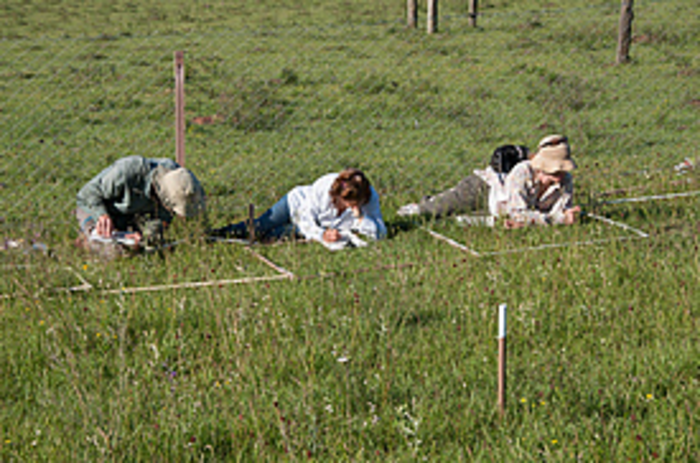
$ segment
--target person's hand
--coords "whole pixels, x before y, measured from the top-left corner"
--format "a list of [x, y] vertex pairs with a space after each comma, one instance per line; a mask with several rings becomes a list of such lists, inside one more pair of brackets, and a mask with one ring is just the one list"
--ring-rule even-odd
[[323, 234], [323, 240], [327, 242], [335, 242], [341, 239], [341, 236], [339, 231], [331, 228], [332, 229], [326, 229]]
[[507, 229], [517, 229], [522, 228], [525, 226], [525, 222], [511, 219], [505, 219], [504, 223], [504, 227]]
[[96, 233], [100, 236], [110, 238], [114, 230], [114, 226], [113, 222], [111, 218], [108, 214], [102, 214], [98, 219], [96, 226]]
[[133, 249], [137, 249], [140, 247], [140, 243], [142, 239], [142, 234], [139, 232], [135, 232], [131, 233], [128, 233], [124, 235], [125, 238], [134, 240], [134, 244], [130, 246]]
[[564, 211], [564, 224], [569, 225], [571, 225], [575, 223], [577, 218], [577, 215], [581, 210], [580, 206], [576, 206], [571, 208]]

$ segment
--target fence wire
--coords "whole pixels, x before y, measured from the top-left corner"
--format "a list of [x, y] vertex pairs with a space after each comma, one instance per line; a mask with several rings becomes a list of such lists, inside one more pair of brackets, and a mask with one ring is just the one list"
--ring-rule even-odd
[[467, 15], [455, 12], [440, 17], [438, 35], [404, 28], [403, 18], [349, 21], [335, 24], [305, 22], [267, 28], [220, 29], [196, 32], [142, 35], [106, 35], [76, 38], [4, 39], [0, 59], [1, 103], [0, 215], [5, 230], [41, 222], [48, 226], [71, 225], [75, 194], [84, 183], [117, 158], [134, 154], [152, 157], [175, 157], [173, 52], [185, 51], [186, 163], [205, 184], [213, 220], [226, 221], [242, 217], [248, 202], [267, 207], [294, 185], [313, 181], [318, 175], [352, 165], [364, 169], [380, 192], [387, 209], [455, 183], [473, 169], [485, 165], [492, 150], [502, 143], [520, 143], [533, 147], [542, 136], [552, 132], [568, 133], [579, 161], [579, 183], [592, 192], [649, 182], [650, 172], [669, 171], [686, 157], [697, 158], [698, 53], [690, 44], [698, 42], [698, 27], [679, 18], [676, 28], [649, 20], [663, 6], [658, 2], [638, 3], [633, 66], [613, 67], [619, 2], [607, 1], [583, 8], [539, 10], [485, 9], [479, 17], [479, 28], [469, 28]]

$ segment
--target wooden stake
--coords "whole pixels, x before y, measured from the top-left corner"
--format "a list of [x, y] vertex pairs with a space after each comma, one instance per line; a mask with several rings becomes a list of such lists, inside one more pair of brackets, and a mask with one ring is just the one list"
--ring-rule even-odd
[[427, 33], [430, 34], [437, 32], [438, 12], [438, 0], [428, 0], [427, 7]]
[[477, 26], [477, 18], [478, 0], [470, 0], [469, 3], [469, 14], [468, 12], [469, 20], [469, 24], [472, 28]]
[[249, 206], [248, 223], [249, 243], [250, 245], [254, 244], [255, 240], [255, 225], [254, 218], [255, 211], [254, 204], [250, 203]]
[[629, 52], [632, 39], [632, 21], [634, 16], [633, 13], [633, 0], [622, 0], [621, 7], [621, 11], [619, 24], [618, 39], [616, 63], [621, 64], [628, 62], [630, 60], [629, 56]]
[[184, 51], [176, 51], [174, 55], [175, 81], [176, 113], [176, 160], [179, 165], [185, 167], [185, 127], [184, 104]]
[[417, 0], [407, 0], [407, 27], [413, 28], [417, 28], [418, 14]]
[[499, 347], [498, 368], [498, 406], [501, 417], [505, 416], [506, 396], [506, 320], [507, 304], [500, 304], [498, 315], [498, 343]]

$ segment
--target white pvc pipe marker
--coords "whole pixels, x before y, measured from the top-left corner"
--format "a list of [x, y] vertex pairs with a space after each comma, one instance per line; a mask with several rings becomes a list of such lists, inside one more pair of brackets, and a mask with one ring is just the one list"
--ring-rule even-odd
[[498, 322], [498, 344], [499, 348], [498, 361], [498, 406], [501, 417], [505, 416], [506, 394], [506, 354], [507, 350], [506, 345], [506, 318], [507, 306], [505, 303], [499, 305]]
[[506, 320], [507, 304], [499, 304], [498, 325], [498, 339], [502, 339], [506, 337]]

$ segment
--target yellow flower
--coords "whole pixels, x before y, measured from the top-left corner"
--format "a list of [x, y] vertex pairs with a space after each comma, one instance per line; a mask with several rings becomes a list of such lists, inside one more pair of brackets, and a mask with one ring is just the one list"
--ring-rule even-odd
[[554, 439], [550, 442], [553, 444], [557, 444], [558, 442], [558, 440], [556, 439]]
[[41, 325], [39, 326], [43, 326], [45, 322], [43, 321], [45, 320], [40, 320], [39, 324]]
[[654, 396], [653, 398], [653, 394], [649, 393], [646, 395], [646, 399], [649, 400], [653, 400]]
[[527, 403], [527, 399], [525, 398], [521, 398], [521, 403]]
[[96, 332], [96, 337], [100, 337], [101, 335], [102, 334], [98, 332], [97, 334]]
[[83, 269], [85, 272], [88, 268], [88, 265], [86, 264], [83, 265]]
[[540, 404], [542, 406], [543, 406], [547, 403], [545, 401], [541, 401]]

